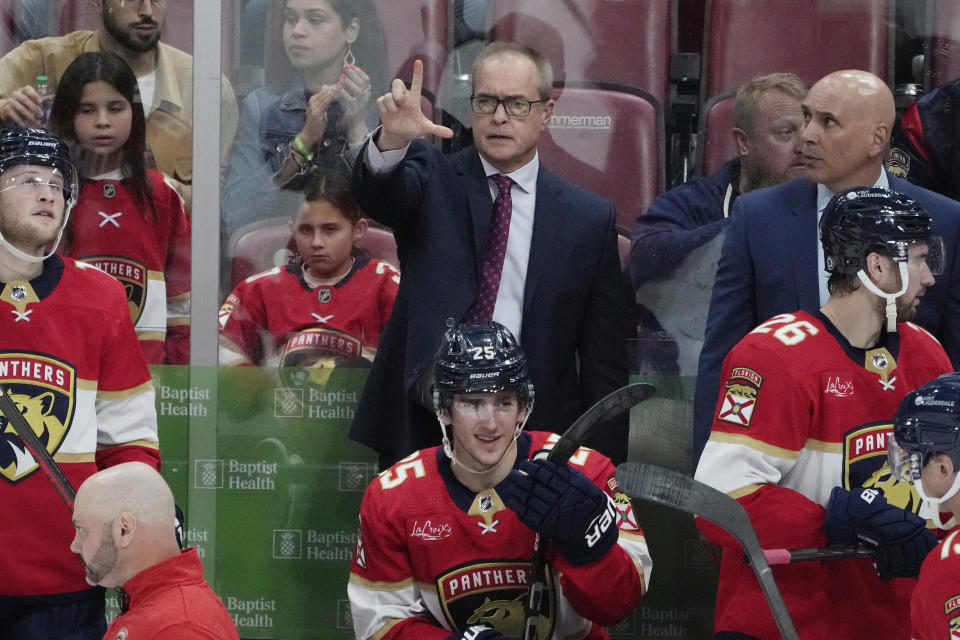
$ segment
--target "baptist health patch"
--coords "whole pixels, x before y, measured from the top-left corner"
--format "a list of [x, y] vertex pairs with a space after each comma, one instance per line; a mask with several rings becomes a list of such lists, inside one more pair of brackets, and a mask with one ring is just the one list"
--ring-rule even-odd
[[751, 369], [743, 367], [735, 367], [724, 385], [725, 389], [724, 396], [717, 418], [740, 426], [748, 427], [757, 401], [757, 397], [762, 381], [762, 376]]

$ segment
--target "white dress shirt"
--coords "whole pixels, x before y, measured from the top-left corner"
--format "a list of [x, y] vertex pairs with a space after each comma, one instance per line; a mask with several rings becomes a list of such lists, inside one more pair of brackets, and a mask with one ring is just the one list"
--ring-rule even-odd
[[[507, 327], [521, 344], [522, 314], [525, 285], [531, 247], [536, 197], [536, 183], [539, 170], [539, 157], [536, 153], [534, 158], [524, 166], [506, 175], [514, 181], [511, 191], [512, 211], [505, 258], [493, 315], [493, 319]], [[381, 152], [372, 141], [367, 146], [365, 161], [368, 168], [373, 174], [385, 174], [393, 170], [402, 160], [408, 147]], [[496, 198], [498, 190], [492, 176], [500, 173], [481, 154], [480, 159], [486, 175], [492, 199]], [[369, 135], [377, 134], [378, 129]]]

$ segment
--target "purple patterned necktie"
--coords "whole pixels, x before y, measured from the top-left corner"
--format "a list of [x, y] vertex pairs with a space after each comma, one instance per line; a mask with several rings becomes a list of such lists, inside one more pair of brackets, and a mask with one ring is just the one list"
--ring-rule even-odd
[[489, 246], [481, 269], [478, 295], [466, 317], [470, 322], [491, 322], [499, 288], [509, 232], [512, 210], [511, 188], [514, 182], [511, 178], [500, 174], [492, 176], [499, 191], [494, 203], [490, 229]]

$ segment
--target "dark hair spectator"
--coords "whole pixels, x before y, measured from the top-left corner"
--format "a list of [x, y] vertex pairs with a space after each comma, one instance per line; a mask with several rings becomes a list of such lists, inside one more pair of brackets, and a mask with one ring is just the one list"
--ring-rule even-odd
[[[331, 166], [347, 146], [361, 143], [376, 120], [370, 95], [385, 86], [383, 73], [386, 51], [382, 28], [371, 0], [284, 0], [281, 23], [272, 27], [280, 31], [283, 52], [275, 52], [267, 65], [268, 86], [253, 91], [244, 99], [239, 134], [231, 156], [229, 172], [223, 194], [223, 218], [228, 231], [262, 218], [289, 215], [298, 206], [296, 192], [303, 189], [307, 174], [318, 166]], [[283, 65], [275, 62], [282, 57]]]

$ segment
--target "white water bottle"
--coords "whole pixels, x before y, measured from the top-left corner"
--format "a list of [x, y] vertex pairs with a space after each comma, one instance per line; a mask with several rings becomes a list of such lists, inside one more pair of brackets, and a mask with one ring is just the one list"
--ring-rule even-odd
[[34, 87], [41, 98], [41, 107], [43, 114], [40, 123], [41, 128], [48, 128], [52, 106], [54, 99], [54, 92], [50, 86], [48, 77], [44, 75], [38, 75], [35, 79], [35, 83]]

